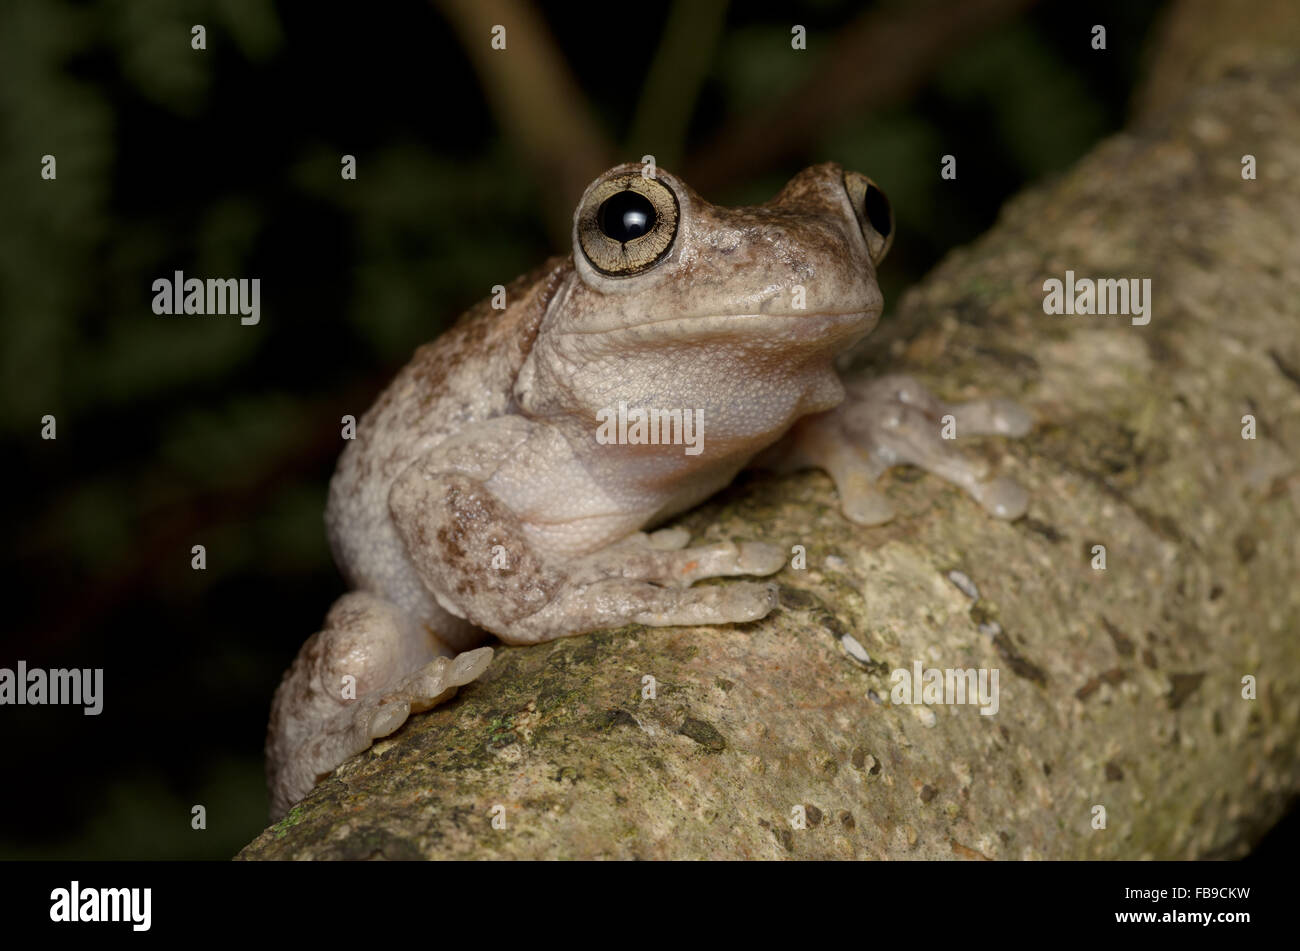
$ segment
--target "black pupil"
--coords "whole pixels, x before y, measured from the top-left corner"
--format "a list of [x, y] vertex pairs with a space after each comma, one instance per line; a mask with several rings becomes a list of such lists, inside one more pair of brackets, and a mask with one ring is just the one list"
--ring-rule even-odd
[[874, 186], [868, 186], [864, 198], [864, 211], [873, 228], [883, 237], [888, 237], [891, 229], [889, 204], [882, 192]]
[[614, 195], [605, 201], [599, 209], [597, 219], [601, 231], [611, 239], [621, 242], [625, 242], [640, 237], [650, 231], [655, 223], [656, 217], [653, 206], [646, 197], [634, 191], [626, 190]]

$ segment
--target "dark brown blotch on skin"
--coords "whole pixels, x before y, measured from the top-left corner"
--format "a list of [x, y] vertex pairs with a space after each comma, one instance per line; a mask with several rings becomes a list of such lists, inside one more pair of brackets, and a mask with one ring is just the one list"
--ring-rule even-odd
[[[438, 530], [437, 538], [442, 549], [451, 556], [458, 559], [463, 559], [466, 553], [462, 543], [464, 539], [464, 533], [458, 529], [454, 531], [447, 525]], [[421, 525], [420, 532], [425, 531]], [[424, 540], [423, 533], [419, 539]]]

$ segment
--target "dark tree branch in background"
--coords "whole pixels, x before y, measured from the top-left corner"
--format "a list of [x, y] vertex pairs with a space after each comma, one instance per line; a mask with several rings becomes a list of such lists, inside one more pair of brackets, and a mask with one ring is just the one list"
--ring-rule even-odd
[[[838, 122], [901, 100], [926, 81], [952, 50], [975, 40], [987, 29], [1030, 6], [1035, 0], [936, 0], [930, 3], [894, 5], [865, 14], [835, 37], [833, 45], [806, 82], [763, 110], [734, 120], [678, 168], [682, 142], [725, 17], [725, 0], [692, 3], [683, 1], [672, 8], [627, 139], [636, 156], [650, 151], [706, 194], [735, 179], [747, 179], [802, 150]], [[434, 0], [457, 31], [503, 131], [516, 142], [542, 188], [549, 231], [561, 247], [567, 243], [573, 204], [591, 179], [619, 159], [609, 137], [597, 125], [588, 99], [577, 85], [543, 19], [526, 0]], [[491, 49], [491, 29], [497, 24], [507, 26], [507, 52]]]
[[727, 0], [676, 0], [665, 23], [661, 41], [645, 80], [642, 96], [627, 138], [630, 154], [637, 158], [646, 153], [654, 154], [658, 163], [676, 169], [684, 153], [687, 130], [701, 89], [712, 65], [714, 52], [725, 21]]
[[[455, 28], [476, 71], [501, 128], [517, 144], [520, 155], [533, 164], [541, 198], [547, 203], [547, 218], [553, 237], [566, 247], [573, 208], [589, 181], [615, 161], [613, 145], [594, 119], [586, 97], [577, 84], [546, 25], [531, 4], [517, 0], [436, 0], [436, 5]], [[506, 27], [506, 51], [492, 49], [492, 28], [498, 24]]]
[[1247, 7], [1229, 0], [1182, 0], [1166, 8], [1156, 29], [1151, 48], [1153, 52], [1148, 67], [1149, 80], [1140, 87], [1133, 104], [1135, 115], [1140, 118], [1153, 116], [1175, 104], [1192, 87], [1223, 75], [1230, 69], [1259, 64], [1264, 59], [1300, 48], [1300, 18], [1295, 0], [1255, 0]]
[[805, 148], [835, 123], [903, 99], [931, 76], [935, 68], [956, 48], [978, 39], [986, 29], [1027, 8], [1034, 0], [947, 0], [933, 3], [892, 5], [866, 14], [838, 33], [830, 50], [806, 82], [760, 112], [740, 117], [724, 128], [688, 160], [683, 171], [685, 180], [703, 194], [714, 193], [733, 180], [746, 180]]

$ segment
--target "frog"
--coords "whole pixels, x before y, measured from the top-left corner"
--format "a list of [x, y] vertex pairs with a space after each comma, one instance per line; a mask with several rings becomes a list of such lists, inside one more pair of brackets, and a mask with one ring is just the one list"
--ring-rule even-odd
[[[743, 539], [691, 545], [691, 533], [673, 520], [728, 486], [743, 469], [823, 469], [833, 481], [843, 517], [863, 527], [887, 522], [896, 514], [878, 480], [891, 466], [914, 465], [958, 486], [995, 518], [1016, 519], [1027, 510], [1027, 490], [944, 437], [945, 424], [967, 435], [1025, 436], [1033, 423], [1027, 411], [1006, 396], [948, 404], [908, 374], [842, 378], [838, 367], [878, 323], [884, 305], [877, 272], [895, 237], [894, 212], [882, 189], [868, 176], [828, 162], [804, 169], [763, 205], [730, 208], [711, 204], [668, 170], [630, 162], [605, 171], [588, 186], [574, 209], [570, 254], [554, 257], [472, 308], [436, 339], [420, 347], [359, 421], [330, 481], [325, 523], [335, 561], [349, 586], [286, 671], [274, 697], [265, 748], [273, 819], [281, 817], [335, 769], [482, 675], [494, 656], [489, 641], [522, 646], [629, 625], [706, 627], [758, 621], [779, 607], [774, 575], [787, 566], [786, 548], [767, 540]], [[654, 435], [646, 439], [644, 417], [650, 409]], [[684, 435], [678, 414], [699, 431]]]

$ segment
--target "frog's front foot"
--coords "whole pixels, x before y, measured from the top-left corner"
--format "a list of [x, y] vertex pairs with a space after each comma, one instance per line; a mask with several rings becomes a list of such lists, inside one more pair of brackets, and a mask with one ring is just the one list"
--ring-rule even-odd
[[1004, 477], [989, 478], [987, 462], [969, 457], [952, 446], [956, 437], [992, 434], [1019, 437], [1029, 432], [1033, 422], [1027, 411], [1008, 399], [996, 398], [951, 405], [941, 401], [910, 376], [891, 375], [868, 381], [846, 383], [847, 399], [834, 410], [802, 419], [791, 432], [792, 452], [787, 468], [816, 466], [827, 471], [835, 482], [846, 518], [860, 524], [878, 524], [890, 520], [895, 512], [889, 501], [876, 487], [877, 480], [890, 467], [910, 463], [961, 487], [995, 517], [1011, 520], [1020, 517], [1028, 506], [1028, 492], [1014, 480]]

